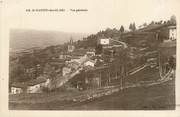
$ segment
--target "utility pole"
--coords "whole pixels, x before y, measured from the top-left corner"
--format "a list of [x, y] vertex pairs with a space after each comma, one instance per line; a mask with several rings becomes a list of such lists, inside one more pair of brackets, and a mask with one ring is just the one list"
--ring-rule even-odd
[[102, 75], [101, 74], [101, 69], [100, 71], [100, 76], [99, 85], [101, 88], [101, 82], [102, 78], [101, 80]]
[[120, 88], [122, 91], [123, 87], [123, 79], [124, 75], [123, 74], [124, 70], [123, 72], [124, 68], [125, 67], [121, 66], [122, 67], [121, 71], [121, 75], [122, 77], [120, 79], [120, 86], [121, 86]]
[[110, 86], [111, 79], [110, 72], [110, 68], [108, 68], [108, 85]]

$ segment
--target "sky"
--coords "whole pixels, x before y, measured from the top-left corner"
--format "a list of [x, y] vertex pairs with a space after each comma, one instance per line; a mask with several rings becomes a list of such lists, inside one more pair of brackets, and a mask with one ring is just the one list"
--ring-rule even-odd
[[[42, 30], [51, 30], [67, 32], [94, 33], [107, 28], [115, 28], [119, 29], [122, 24], [127, 30], [130, 23], [135, 22], [136, 26], [137, 27], [145, 22], [150, 23], [152, 20], [157, 21], [170, 19], [170, 16], [177, 15], [178, 7], [180, 4], [180, 0], [12, 0], [8, 0], [4, 2], [3, 11], [5, 18], [5, 22], [9, 28], [31, 29]], [[26, 12], [26, 9], [65, 9], [65, 12]], [[86, 9], [89, 11], [79, 12], [73, 12], [69, 9]]]

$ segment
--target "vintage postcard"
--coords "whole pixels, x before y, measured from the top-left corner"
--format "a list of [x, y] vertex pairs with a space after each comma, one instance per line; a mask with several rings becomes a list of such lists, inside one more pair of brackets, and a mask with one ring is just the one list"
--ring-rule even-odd
[[[129, 116], [149, 116], [178, 117], [179, 104], [178, 83], [178, 71], [179, 69], [178, 62], [179, 12], [180, 0], [82, 0], [12, 0], [0, 0], [1, 14], [0, 21], [1, 45], [1, 65], [1, 83], [0, 87], [1, 95], [0, 99], [2, 115], [7, 116], [31, 116], [39, 114], [45, 116], [64, 114], [71, 116], [107, 116], [116, 116], [120, 115]], [[75, 112], [81, 112], [81, 115]]]

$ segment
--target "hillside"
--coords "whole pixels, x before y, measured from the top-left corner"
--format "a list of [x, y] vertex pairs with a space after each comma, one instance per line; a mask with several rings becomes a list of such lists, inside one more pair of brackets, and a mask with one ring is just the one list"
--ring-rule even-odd
[[69, 41], [70, 37], [72, 37], [74, 41], [79, 40], [86, 36], [87, 36], [87, 34], [79, 33], [69, 33], [65, 32], [51, 31], [46, 31], [32, 30], [14, 29], [10, 31], [10, 48], [14, 50], [21, 49], [26, 49], [36, 47], [44, 47], [54, 45], [62, 44], [68, 41]]

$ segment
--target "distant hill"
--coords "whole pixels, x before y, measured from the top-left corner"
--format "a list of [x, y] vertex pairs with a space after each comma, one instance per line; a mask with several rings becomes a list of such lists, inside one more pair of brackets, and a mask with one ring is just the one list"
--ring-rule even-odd
[[83, 39], [82, 38], [87, 36], [89, 34], [77, 33], [70, 33], [64, 32], [52, 31], [48, 31], [32, 30], [14, 29], [13, 28], [10, 32], [10, 46], [11, 50], [26, 49], [35, 47], [39, 47], [42, 48], [48, 46], [62, 44], [69, 41], [70, 39], [70, 37], [72, 37], [74, 41], [79, 40]]

